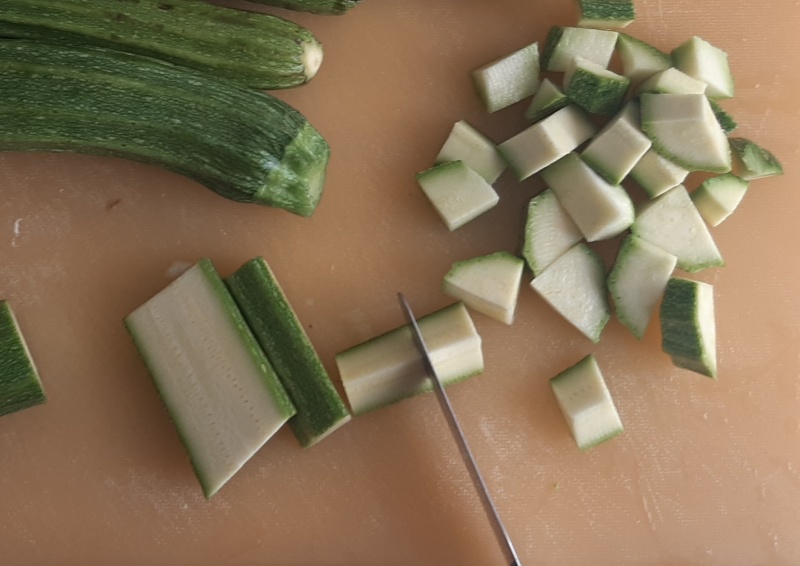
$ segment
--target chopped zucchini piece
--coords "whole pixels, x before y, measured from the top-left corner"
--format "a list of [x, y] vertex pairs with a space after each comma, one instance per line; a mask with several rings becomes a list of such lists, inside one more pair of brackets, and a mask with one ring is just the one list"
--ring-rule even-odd
[[593, 355], [588, 355], [576, 364], [558, 374], [550, 380], [550, 384], [562, 413], [574, 439], [581, 450], [588, 450], [618, 435], [623, 432], [623, 425], [597, 362]]
[[11, 307], [7, 301], [0, 301], [0, 416], [31, 407], [46, 402], [46, 397], [39, 374], [16, 318]]
[[307, 334], [273, 272], [263, 258], [256, 258], [245, 264], [226, 280], [228, 286], [248, 324], [288, 393], [298, 412], [288, 421], [302, 446], [307, 447], [318, 442], [350, 420], [350, 413], [334, 386]]
[[564, 77], [564, 91], [569, 100], [589, 112], [595, 114], [610, 116], [617, 112], [621, 106], [630, 83], [628, 78], [617, 74], [600, 65], [582, 57], [573, 57], [568, 65]]
[[698, 37], [694, 36], [673, 50], [672, 57], [675, 67], [698, 80], [705, 82], [708, 86], [706, 93], [710, 98], [729, 98], [734, 96], [734, 81], [729, 65], [727, 53]]
[[699, 94], [656, 94], [646, 93], [641, 96], [641, 122], [643, 130], [653, 142], [653, 147], [663, 156], [690, 171], [696, 170], [723, 173], [731, 171], [731, 154], [728, 140], [715, 115], [706, 96]]
[[532, 122], [537, 122], [568, 105], [569, 101], [568, 97], [551, 81], [546, 77], [541, 83], [537, 91], [533, 97], [530, 105], [526, 111], [525, 117]]
[[533, 43], [513, 53], [495, 60], [473, 71], [472, 76], [475, 87], [488, 112], [494, 112], [507, 107], [534, 94], [539, 84], [540, 65], [538, 43]]
[[497, 151], [496, 146], [492, 141], [465, 121], [461, 120], [455, 123], [448, 137], [435, 160], [436, 164], [440, 164], [452, 161], [460, 161], [479, 174], [490, 184], [494, 183], [505, 169], [507, 165]]
[[539, 274], [553, 262], [581, 240], [583, 235], [549, 188], [532, 199], [529, 204], [525, 228], [523, 255], [535, 276]]
[[651, 146], [651, 141], [641, 130], [639, 122], [639, 107], [637, 102], [631, 100], [618, 115], [608, 122], [583, 151], [581, 157], [608, 182], [614, 185], [620, 184]]
[[[431, 391], [433, 385], [427, 374], [410, 328], [405, 325], [337, 354], [335, 358], [352, 411], [357, 415], [421, 393]], [[481, 373], [484, 368], [481, 339], [463, 303], [456, 303], [419, 319], [419, 327], [429, 351], [433, 365], [443, 383], [447, 385]]]
[[296, 411], [268, 360], [256, 341], [229, 291], [209, 260], [204, 259], [185, 272], [168, 286], [125, 318], [125, 322], [186, 447], [206, 497], [212, 497]]
[[595, 343], [599, 341], [602, 332], [610, 318], [610, 310], [607, 295], [605, 267], [602, 258], [585, 244], [579, 243], [555, 260], [538, 276], [532, 280], [531, 287], [569, 322]]
[[642, 157], [631, 171], [630, 175], [648, 195], [652, 199], [664, 193], [670, 189], [682, 183], [688, 175], [688, 171], [658, 154], [652, 147]]
[[669, 355], [675, 365], [713, 378], [717, 378], [716, 333], [713, 288], [710, 284], [678, 277], [672, 277], [666, 288], [660, 311], [662, 334], [662, 350]]
[[633, 0], [578, 0], [579, 4], [580, 18], [578, 24], [579, 27], [599, 28], [612, 28], [616, 29], [623, 28], [627, 26], [635, 20], [635, 13]]
[[543, 70], [561, 72], [565, 71], [573, 57], [582, 57], [603, 67], [607, 67], [612, 57], [617, 40], [618, 32], [583, 28], [554, 26], [549, 32], [542, 55], [541, 66]]
[[645, 205], [638, 214], [632, 228], [632, 232], [644, 240], [676, 256], [678, 267], [689, 272], [696, 272], [707, 268], [724, 266], [724, 261], [705, 223], [697, 210], [684, 186], [678, 185]]
[[729, 134], [735, 130], [738, 126], [738, 124], [732, 116], [720, 106], [718, 102], [714, 100], [710, 100], [711, 107], [720, 125], [725, 133]]
[[462, 301], [469, 307], [499, 321], [509, 325], [513, 322], [524, 264], [524, 260], [504, 251], [472, 258], [454, 263], [449, 272], [445, 275], [442, 288], [444, 293]]
[[596, 131], [595, 127], [578, 107], [570, 105], [534, 124], [498, 146], [498, 150], [508, 163], [519, 179], [523, 180], [538, 172], [566, 155], [591, 137]]
[[495, 190], [485, 180], [482, 176], [470, 168], [462, 161], [454, 161], [437, 165], [416, 175], [418, 183], [450, 231], [455, 230], [492, 208], [498, 203], [499, 198]]
[[590, 242], [611, 238], [621, 233], [632, 225], [634, 218], [634, 206], [628, 194], [621, 186], [609, 184], [575, 153], [571, 153], [542, 171], [542, 177], [585, 237]]
[[616, 46], [619, 53], [622, 66], [622, 74], [630, 79], [632, 84], [639, 84], [655, 74], [672, 67], [672, 60], [670, 56], [651, 45], [643, 41], [623, 33], [619, 33]]
[[668, 281], [674, 270], [677, 260], [675, 256], [649, 243], [634, 235], [630, 235], [623, 241], [608, 279], [608, 285], [618, 320], [632, 332], [637, 339], [641, 339], [644, 335], [655, 309], [662, 297]]
[[675, 68], [672, 67], [657, 73], [646, 80], [639, 87], [637, 93], [640, 94], [647, 92], [651, 93], [670, 94], [705, 94], [708, 85], [702, 81], [698, 80]]
[[781, 164], [777, 158], [770, 152], [749, 139], [739, 137], [729, 139], [730, 146], [734, 157], [734, 172], [740, 177], [748, 181], [750, 181], [761, 178], [783, 174], [783, 169]]
[[725, 174], [720, 176], [710, 178], [703, 182], [691, 195], [693, 201], [700, 214], [710, 226], [715, 227], [725, 220], [738, 206], [746, 194], [749, 182], [732, 174]]

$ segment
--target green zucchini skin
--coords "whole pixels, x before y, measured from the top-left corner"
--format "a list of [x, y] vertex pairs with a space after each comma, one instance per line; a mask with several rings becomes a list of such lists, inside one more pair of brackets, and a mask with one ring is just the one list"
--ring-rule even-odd
[[283, 8], [290, 10], [307, 12], [326, 15], [342, 15], [360, 3], [362, 0], [252, 0], [256, 3]]
[[146, 57], [102, 48], [66, 47], [25, 40], [0, 40], [0, 151], [63, 151], [122, 157], [156, 165], [193, 179], [228, 199], [283, 208], [304, 217], [313, 213], [320, 199], [331, 148], [299, 112], [275, 97], [196, 71]]
[[0, 415], [4, 415], [34, 406], [46, 402], [46, 397], [38, 372], [28, 350], [12, 309], [6, 301], [0, 301]]
[[149, 56], [205, 71], [259, 89], [283, 89], [303, 85], [315, 75], [322, 61], [322, 46], [310, 31], [299, 25], [275, 16], [261, 13], [240, 11], [192, 0], [4, 0], [0, 9], [0, 37], [44, 40], [48, 42], [74, 46], [86, 45], [111, 48]]

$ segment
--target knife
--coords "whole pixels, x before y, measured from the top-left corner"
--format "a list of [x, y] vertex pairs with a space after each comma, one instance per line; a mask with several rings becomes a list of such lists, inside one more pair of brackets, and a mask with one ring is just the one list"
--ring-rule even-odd
[[491, 524], [495, 537], [503, 552], [507, 562], [511, 566], [521, 566], [518, 556], [508, 533], [504, 526], [487, 487], [465, 438], [443, 385], [432, 363], [430, 354], [415, 317], [406, 298], [401, 292], [397, 294], [412, 332], [415, 343], [420, 352], [426, 372], [433, 384], [433, 388], [453, 436], [456, 442], [482, 504], [485, 513]]

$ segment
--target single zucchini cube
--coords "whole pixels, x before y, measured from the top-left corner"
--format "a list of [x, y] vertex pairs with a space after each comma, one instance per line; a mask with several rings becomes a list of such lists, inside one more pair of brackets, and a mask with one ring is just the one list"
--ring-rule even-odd
[[435, 160], [436, 165], [452, 161], [461, 161], [480, 175], [490, 184], [494, 183], [506, 168], [506, 164], [497, 151], [496, 145], [490, 139], [466, 122], [462, 120], [455, 123], [448, 137]]
[[733, 163], [736, 175], [746, 180], [750, 181], [761, 178], [783, 174], [783, 169], [781, 164], [777, 158], [770, 152], [749, 139], [739, 137], [729, 139], [730, 146], [732, 150], [734, 160]]
[[732, 174], [725, 174], [720, 176], [710, 178], [704, 181], [691, 195], [692, 200], [701, 215], [711, 227], [717, 226], [735, 211], [746, 194], [749, 182]]
[[657, 198], [646, 203], [639, 212], [632, 227], [632, 233], [658, 247], [676, 256], [678, 267], [688, 272], [696, 272], [713, 267], [721, 267], [725, 263], [706, 225], [684, 186], [678, 185]]
[[682, 183], [687, 177], [689, 172], [661, 155], [651, 147], [642, 157], [632, 169], [630, 175], [651, 199], [655, 198]]
[[641, 94], [647, 92], [651, 93], [670, 94], [705, 94], [708, 85], [702, 81], [698, 80], [675, 68], [672, 67], [657, 73], [646, 80], [639, 86], [637, 94]]
[[581, 57], [597, 64], [604, 68], [608, 66], [614, 51], [619, 32], [584, 28], [554, 26], [549, 32], [541, 59], [541, 68], [547, 71], [564, 72], [574, 57]]
[[678, 277], [672, 277], [666, 288], [660, 311], [662, 334], [662, 350], [669, 355], [676, 366], [713, 378], [717, 378], [716, 332], [713, 288], [710, 284]]
[[498, 146], [498, 150], [509, 164], [519, 180], [524, 180], [565, 156], [591, 137], [596, 131], [595, 126], [577, 106], [570, 105], [534, 124]]
[[705, 82], [708, 86], [706, 93], [710, 98], [730, 98], [734, 96], [734, 83], [733, 76], [730, 70], [727, 53], [699, 37], [695, 36], [673, 50], [672, 57], [675, 67], [698, 80]]
[[578, 0], [580, 15], [578, 25], [579, 27], [598, 28], [612, 28], [616, 29], [623, 28], [627, 26], [635, 20], [635, 12], [633, 0]]
[[583, 239], [583, 235], [550, 189], [546, 189], [530, 200], [525, 226], [523, 255], [534, 275], [537, 276], [554, 261]]
[[606, 116], [612, 115], [620, 109], [623, 100], [630, 84], [630, 80], [626, 77], [619, 75], [592, 61], [579, 56], [573, 58], [567, 67], [564, 77], [564, 91], [569, 100], [589, 112], [595, 114]]
[[0, 301], [0, 416], [31, 407], [46, 402], [46, 397], [40, 377], [19, 325], [11, 307], [7, 301]]
[[634, 220], [634, 206], [628, 194], [621, 186], [609, 184], [576, 154], [572, 152], [554, 164], [542, 171], [542, 177], [587, 240], [591, 242], [615, 237], [631, 226]]
[[533, 97], [530, 105], [526, 111], [525, 117], [532, 122], [537, 122], [568, 105], [569, 101], [568, 97], [563, 93], [561, 89], [545, 77], [537, 91]]
[[616, 45], [622, 66], [622, 74], [630, 79], [632, 84], [639, 84], [659, 72], [672, 67], [672, 61], [671, 56], [643, 41], [626, 34], [620, 33]]
[[462, 161], [454, 161], [437, 165], [427, 170], [417, 174], [416, 178], [423, 191], [435, 208], [440, 217], [451, 231], [455, 230], [497, 205], [499, 198], [496, 192], [487, 181]]
[[614, 185], [619, 185], [643, 156], [650, 148], [652, 144], [650, 140], [642, 131], [639, 124], [639, 107], [637, 102], [631, 100], [619, 114], [607, 123], [581, 154], [583, 159], [608, 182]]
[[515, 52], [491, 62], [473, 71], [472, 76], [475, 87], [488, 112], [494, 112], [505, 108], [534, 94], [539, 84], [540, 64], [538, 43], [533, 43]]
[[454, 263], [444, 278], [442, 289], [444, 293], [462, 301], [469, 307], [507, 325], [512, 325], [517, 302], [524, 265], [524, 260], [508, 252], [503, 251], [472, 258]]
[[552, 307], [571, 324], [593, 342], [597, 343], [611, 315], [607, 294], [605, 266], [601, 257], [585, 244], [579, 243], [555, 260], [539, 275], [532, 280], [531, 287]]
[[575, 441], [581, 450], [588, 450], [618, 435], [623, 432], [623, 425], [601, 371], [594, 356], [590, 355], [558, 374], [549, 381], [560, 409]]

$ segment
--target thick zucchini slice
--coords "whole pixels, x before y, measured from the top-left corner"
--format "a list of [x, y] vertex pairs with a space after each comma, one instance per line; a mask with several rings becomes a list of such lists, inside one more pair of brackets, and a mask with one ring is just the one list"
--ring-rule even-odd
[[73, 48], [23, 40], [0, 40], [0, 151], [65, 151], [122, 157], [158, 165], [195, 180], [228, 199], [280, 207], [306, 217], [314, 211], [321, 196], [330, 150], [328, 144], [301, 114], [279, 99], [196, 71], [145, 57], [101, 48]]
[[279, 89], [299, 86], [314, 77], [322, 62], [322, 46], [310, 31], [295, 23], [267, 14], [235, 10], [196, 0], [138, 0], [134, 2], [109, 2], [105, 0], [4, 0], [0, 12], [0, 36], [34, 39], [74, 46], [89, 45], [112, 48], [162, 59], [238, 81], [247, 86], [262, 89]]

